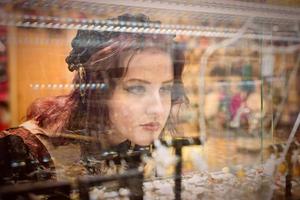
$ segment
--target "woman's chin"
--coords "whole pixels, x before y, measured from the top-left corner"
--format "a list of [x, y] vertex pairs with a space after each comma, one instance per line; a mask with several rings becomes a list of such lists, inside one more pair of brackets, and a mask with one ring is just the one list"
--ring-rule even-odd
[[[145, 132], [139, 132], [138, 136], [137, 133], [135, 136], [137, 137], [132, 138], [131, 142], [132, 141], [135, 144], [141, 146], [147, 146], [151, 144], [157, 139], [158, 139], [160, 134], [159, 133], [161, 132], [151, 132], [153, 133]], [[142, 134], [142, 138], [141, 136]]]
[[141, 141], [135, 141], [134, 143], [137, 145], [142, 146], [146, 146], [150, 145], [153, 141], [154, 140], [146, 140], [148, 141], [143, 140]]
[[154, 142], [155, 138], [143, 138], [139, 139], [132, 141], [134, 144], [141, 146], [147, 146]]

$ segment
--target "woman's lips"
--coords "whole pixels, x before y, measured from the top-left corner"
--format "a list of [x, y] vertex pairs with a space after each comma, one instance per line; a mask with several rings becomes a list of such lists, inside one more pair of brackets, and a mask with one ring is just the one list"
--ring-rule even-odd
[[144, 130], [149, 131], [158, 131], [160, 128], [160, 123], [156, 122], [152, 122], [150, 123], [142, 124], [141, 126]]

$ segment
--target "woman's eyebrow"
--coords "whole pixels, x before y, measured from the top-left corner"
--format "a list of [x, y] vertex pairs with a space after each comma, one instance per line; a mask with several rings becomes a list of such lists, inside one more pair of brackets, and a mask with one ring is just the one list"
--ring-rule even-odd
[[[151, 82], [146, 80], [133, 78], [133, 79], [126, 80], [125, 82], [128, 82], [126, 83], [131, 82], [137, 82], [147, 84], [151, 84]], [[166, 84], [172, 83], [175, 81], [172, 79], [170, 80], [164, 81], [161, 83]]]
[[124, 81], [127, 82], [138, 82], [148, 84], [152, 83], [150, 82], [142, 79], [138, 79], [134, 78], [135, 79], [131, 79]]
[[175, 81], [172, 79], [170, 80], [168, 80], [161, 83], [165, 84], [172, 83]]

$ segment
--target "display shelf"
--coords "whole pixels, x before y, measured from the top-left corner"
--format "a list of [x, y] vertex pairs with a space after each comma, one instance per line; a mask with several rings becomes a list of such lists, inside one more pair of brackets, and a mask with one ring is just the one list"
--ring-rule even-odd
[[[38, 10], [40, 9], [74, 11], [85, 12], [88, 19], [83, 16], [74, 19], [69, 17], [65, 17], [62, 13], [57, 16], [45, 15], [41, 14], [35, 15], [24, 15], [16, 16], [8, 11], [3, 10], [0, 24], [7, 25], [14, 25], [20, 27], [42, 28], [65, 29], [78, 29], [135, 32], [166, 34], [178, 34], [182, 35], [229, 38], [234, 37], [244, 23], [251, 19], [252, 23], [241, 38], [280, 41], [299, 42], [299, 17], [300, 9], [277, 6], [270, 6], [233, 1], [219, 2], [200, 1], [196, 3], [192, 1], [182, 3], [174, 1], [121, 1], [94, 1], [89, 1], [51, 1], [24, 1], [14, 6], [24, 9], [29, 8]], [[167, 19], [163, 26], [159, 24], [124, 23], [116, 21], [104, 20], [100, 17], [110, 15], [109, 12], [101, 14], [102, 10], [113, 10], [115, 14], [124, 12], [133, 13], [139, 12], [147, 14], [152, 10], [156, 10], [149, 15], [158, 15], [162, 14], [162, 19]], [[13, 4], [13, 2], [7, 1], [2, 4], [5, 5]], [[88, 13], [91, 11], [97, 10], [97, 13]], [[139, 8], [139, 10], [134, 9]]]
[[[153, 24], [124, 24], [121, 22], [116, 21], [100, 20], [70, 20], [62, 18], [52, 17], [48, 18], [32, 16], [25, 16], [24, 19], [15, 19], [14, 17], [10, 17], [10, 19], [2, 19], [0, 23], [2, 25], [7, 25], [21, 27], [25, 28], [60, 29], [68, 29], [75, 30], [79, 29], [86, 30], [111, 31], [124, 32], [155, 33], [160, 34], [169, 34], [184, 35], [200, 37], [209, 37], [230, 38], [235, 37], [239, 29], [237, 28], [217, 28], [210, 26], [199, 26], [185, 25], [171, 24], [167, 25]], [[259, 32], [250, 30], [241, 36], [241, 38], [257, 40], [266, 40], [279, 41], [296, 42], [300, 42], [300, 40], [295, 31], [291, 32], [282, 33], [278, 32], [280, 31], [259, 33]]]

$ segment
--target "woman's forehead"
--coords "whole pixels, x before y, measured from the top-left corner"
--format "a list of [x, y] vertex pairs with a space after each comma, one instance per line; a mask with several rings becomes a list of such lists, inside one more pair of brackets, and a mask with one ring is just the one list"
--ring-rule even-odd
[[161, 80], [163, 81], [173, 79], [173, 68], [171, 56], [167, 53], [161, 51], [155, 50], [146, 50], [144, 51], [143, 51], [133, 55], [133, 56], [129, 61], [127, 70], [126, 74], [124, 78], [125, 80], [132, 79], [150, 79]]

